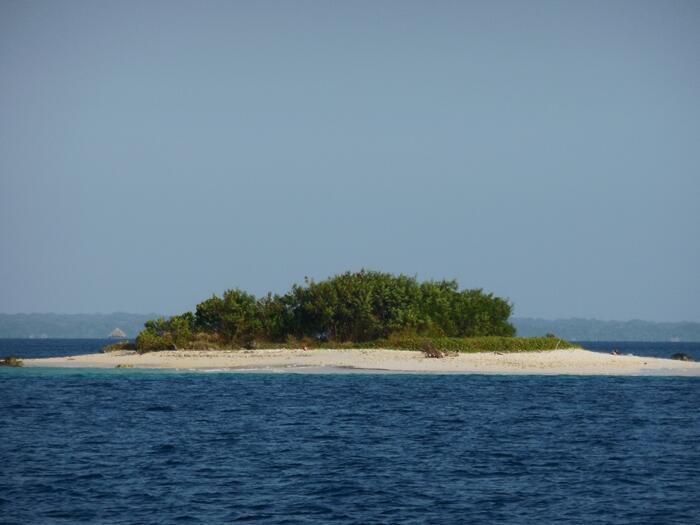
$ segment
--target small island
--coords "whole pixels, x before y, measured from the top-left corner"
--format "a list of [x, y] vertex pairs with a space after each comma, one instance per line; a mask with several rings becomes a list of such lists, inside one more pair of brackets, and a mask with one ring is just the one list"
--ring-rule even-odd
[[25, 366], [140, 368], [313, 371], [354, 370], [428, 373], [631, 374], [642, 373], [700, 375], [700, 364], [634, 356], [609, 355], [583, 350], [551, 333], [541, 337], [518, 338], [509, 319], [514, 307], [509, 301], [478, 289], [461, 290], [455, 280], [419, 282], [415, 277], [364, 270], [340, 274], [318, 282], [309, 279], [282, 295], [268, 294], [259, 298], [240, 289], [227, 290], [220, 297], [215, 295], [198, 304], [194, 311], [166, 318], [150, 319], [134, 341], [120, 341], [105, 347], [100, 354], [25, 360]]
[[147, 321], [132, 346], [123, 342], [107, 349], [133, 349], [140, 353], [164, 350], [195, 349], [201, 350], [282, 348], [297, 349], [340, 348], [388, 348], [400, 350], [423, 350], [433, 357], [440, 357], [442, 353], [490, 351], [515, 352], [564, 348], [573, 346], [553, 336], [529, 338], [515, 338], [515, 329], [509, 321], [513, 306], [509, 301], [478, 289], [460, 290], [457, 281], [419, 281], [414, 277], [362, 270], [358, 272], [348, 272], [317, 282], [306, 278], [304, 285], [294, 285], [288, 293], [281, 295], [268, 294], [260, 298], [239, 289], [226, 290], [221, 297], [215, 295], [197, 305], [195, 311], [171, 317]]

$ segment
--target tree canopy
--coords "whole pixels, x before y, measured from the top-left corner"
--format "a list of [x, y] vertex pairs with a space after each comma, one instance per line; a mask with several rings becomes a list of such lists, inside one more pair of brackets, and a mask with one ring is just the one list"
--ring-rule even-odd
[[302, 285], [295, 285], [284, 295], [268, 294], [260, 298], [239, 289], [226, 290], [221, 297], [215, 295], [197, 305], [195, 312], [147, 322], [137, 341], [137, 347], [184, 347], [197, 334], [213, 336], [228, 344], [246, 346], [256, 340], [283, 342], [290, 338], [312, 338], [323, 341], [346, 342], [366, 342], [389, 337], [393, 334], [404, 333], [448, 337], [513, 336], [516, 331], [508, 321], [513, 306], [506, 300], [478, 289], [460, 290], [456, 280], [429, 281], [419, 282], [415, 277], [363, 270], [340, 274], [318, 282], [307, 278]]

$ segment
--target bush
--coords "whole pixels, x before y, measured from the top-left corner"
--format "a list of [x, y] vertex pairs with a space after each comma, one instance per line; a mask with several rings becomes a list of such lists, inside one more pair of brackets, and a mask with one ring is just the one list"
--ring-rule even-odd
[[215, 333], [202, 332], [198, 332], [193, 335], [188, 347], [190, 349], [201, 350], [216, 349], [220, 349], [224, 346], [223, 341], [220, 335]]
[[467, 338], [427, 337], [419, 335], [404, 333], [398, 336], [366, 342], [322, 342], [316, 339], [306, 338], [302, 339], [290, 338], [285, 342], [260, 342], [258, 348], [282, 348], [297, 349], [305, 347], [310, 348], [331, 348], [335, 349], [370, 348], [421, 351], [425, 353], [425, 350], [431, 347], [447, 356], [461, 352], [467, 353], [490, 352], [527, 352], [571, 348], [578, 348], [568, 341], [543, 337], [522, 338], [514, 337], [481, 337]]
[[170, 318], [169, 323], [169, 328], [168, 332], [172, 339], [174, 346], [180, 348], [187, 347], [192, 338], [192, 332], [193, 318], [189, 318], [193, 314], [187, 313], [190, 315], [175, 316]]
[[422, 351], [425, 345], [429, 343], [439, 350], [446, 352], [493, 352], [497, 351], [510, 352], [523, 352], [569, 348], [576, 347], [571, 343], [562, 339], [542, 337], [523, 338], [513, 337], [501, 337], [495, 336], [467, 338], [450, 338], [446, 337], [428, 338], [417, 336], [404, 336], [400, 337], [394, 337], [369, 343], [373, 348], [385, 348]]
[[0, 359], [0, 366], [15, 367], [21, 367], [24, 365], [23, 364], [22, 360], [14, 356], [7, 356], [7, 357]]
[[678, 353], [674, 353], [671, 357], [671, 359], [675, 360], [686, 361], [694, 361], [693, 357], [685, 353], [680, 352]]
[[214, 295], [209, 299], [202, 302], [196, 306], [195, 317], [195, 329], [201, 332], [216, 332], [221, 330], [221, 321], [223, 313], [223, 300]]
[[313, 337], [322, 336], [335, 341], [369, 341], [388, 337], [394, 333], [408, 330], [423, 334], [457, 337], [489, 335], [512, 336], [516, 330], [507, 322], [513, 308], [507, 301], [477, 289], [460, 291], [456, 281], [429, 281], [420, 283], [413, 277], [368, 271], [349, 272], [318, 282], [307, 279], [304, 286], [293, 285], [292, 291], [278, 299], [290, 319], [287, 323], [289, 333], [299, 337]]
[[188, 347], [192, 339], [192, 330], [195, 324], [195, 317], [190, 311], [178, 316], [173, 316], [168, 319], [161, 318], [150, 320], [145, 323], [145, 329], [138, 334], [135, 343], [135, 348], [140, 354], [149, 351], [175, 349]]
[[194, 328], [200, 331], [219, 334], [225, 342], [230, 343], [245, 344], [263, 333], [263, 322], [261, 318], [261, 303], [252, 295], [238, 289], [224, 291], [223, 298], [213, 297], [197, 305], [196, 312], [194, 316]]
[[167, 333], [159, 335], [147, 330], [143, 330], [136, 338], [136, 351], [141, 354], [152, 351], [168, 350], [177, 349], [175, 345], [171, 334]]
[[132, 350], [136, 350], [136, 345], [134, 342], [126, 341], [123, 341], [115, 343], [106, 346], [101, 349], [101, 353], [107, 353], [117, 351]]
[[415, 277], [363, 270], [358, 272], [348, 272], [317, 282], [306, 278], [304, 285], [294, 285], [289, 293], [281, 296], [269, 294], [260, 299], [239, 289], [226, 290], [222, 297], [213, 296], [197, 305], [195, 312], [169, 318], [148, 321], [136, 342], [137, 350], [144, 351], [177, 347], [206, 347], [208, 341], [196, 340], [196, 333], [216, 334], [220, 339], [216, 345], [230, 347], [249, 347], [255, 342], [262, 344], [269, 341], [284, 346], [290, 337], [300, 340], [310, 338], [313, 346], [327, 342], [334, 346], [395, 338], [397, 334], [415, 334], [410, 337], [455, 338], [490, 336], [512, 337], [516, 330], [508, 321], [513, 307], [508, 301], [478, 289], [460, 290], [456, 281], [452, 280], [418, 282]]

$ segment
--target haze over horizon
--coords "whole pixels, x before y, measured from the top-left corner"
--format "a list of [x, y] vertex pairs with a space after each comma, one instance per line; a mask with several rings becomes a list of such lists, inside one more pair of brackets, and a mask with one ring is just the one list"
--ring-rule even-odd
[[463, 288], [481, 288], [512, 300], [516, 317], [591, 318], [605, 320], [700, 321], [700, 96], [700, 6], [695, 2], [438, 2], [358, 2], [339, 4], [316, 2], [33, 2], [0, 3], [0, 312], [182, 312], [223, 289], [239, 287], [257, 294], [286, 291], [294, 283], [361, 268], [416, 275], [421, 279], [457, 278]]

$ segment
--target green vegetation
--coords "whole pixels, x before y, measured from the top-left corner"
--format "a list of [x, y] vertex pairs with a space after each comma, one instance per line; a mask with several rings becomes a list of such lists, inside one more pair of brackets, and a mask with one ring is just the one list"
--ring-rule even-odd
[[435, 337], [421, 337], [393, 337], [387, 340], [374, 342], [373, 347], [379, 347], [409, 350], [425, 350], [428, 344], [442, 352], [457, 352], [468, 353], [501, 351], [508, 352], [525, 352], [541, 350], [552, 350], [560, 348], [570, 348], [574, 346], [570, 342], [554, 337], [536, 337], [528, 338], [492, 336], [465, 338]]
[[508, 321], [513, 307], [508, 301], [478, 289], [460, 290], [456, 281], [431, 281], [419, 282], [413, 277], [364, 270], [340, 274], [319, 282], [306, 279], [304, 285], [294, 285], [286, 295], [268, 294], [260, 299], [239, 289], [225, 291], [221, 297], [215, 295], [197, 305], [195, 312], [148, 321], [136, 340], [137, 352], [185, 348], [326, 347], [376, 347], [421, 350], [428, 340], [441, 352], [497, 350], [515, 351], [554, 348], [558, 340], [551, 338], [522, 339], [514, 338], [515, 330]]
[[137, 349], [135, 343], [128, 341], [119, 341], [121, 342], [114, 343], [106, 346], [101, 349], [101, 353], [107, 353], [116, 351], [133, 350]]
[[435, 337], [410, 334], [396, 334], [388, 338], [365, 342], [347, 342], [341, 343], [330, 341], [319, 341], [308, 338], [299, 340], [295, 338], [283, 343], [275, 342], [266, 342], [259, 344], [258, 348], [331, 348], [368, 348], [425, 351], [432, 348], [445, 354], [462, 353], [494, 352], [499, 351], [512, 353], [571, 348], [577, 346], [570, 342], [555, 336], [551, 337], [535, 337], [527, 338], [494, 336], [472, 337]]
[[19, 367], [23, 366], [23, 364], [22, 360], [14, 356], [9, 356], [4, 358], [0, 359], [0, 366], [15, 367]]

